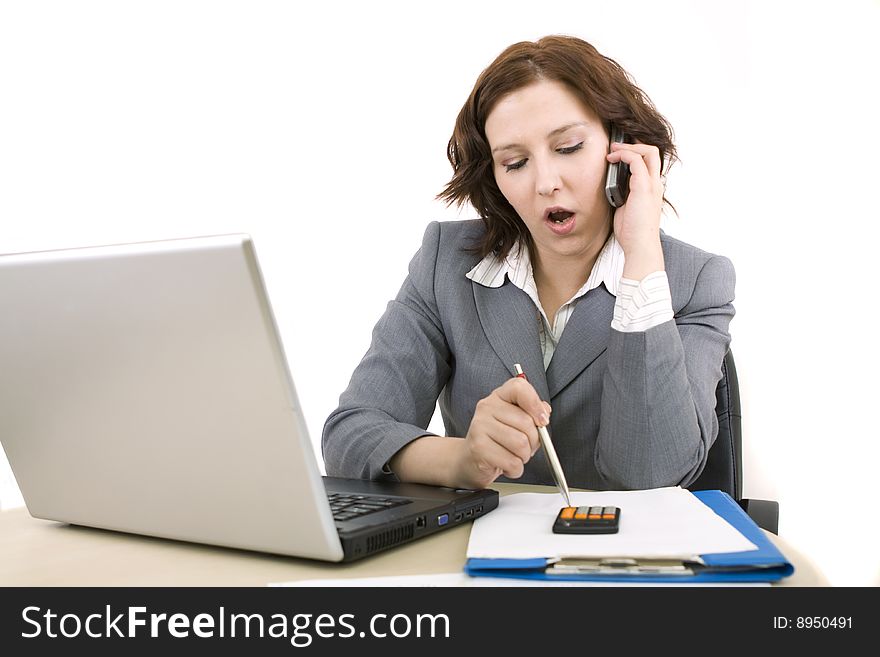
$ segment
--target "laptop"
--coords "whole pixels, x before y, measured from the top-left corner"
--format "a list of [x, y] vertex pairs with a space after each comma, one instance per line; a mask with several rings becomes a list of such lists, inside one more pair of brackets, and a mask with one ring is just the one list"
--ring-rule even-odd
[[464, 490], [409, 484], [321, 477], [250, 236], [228, 235], [0, 256], [0, 439], [30, 514], [34, 517], [123, 532], [329, 561], [352, 561], [466, 522], [497, 508], [498, 492], [491, 490]]

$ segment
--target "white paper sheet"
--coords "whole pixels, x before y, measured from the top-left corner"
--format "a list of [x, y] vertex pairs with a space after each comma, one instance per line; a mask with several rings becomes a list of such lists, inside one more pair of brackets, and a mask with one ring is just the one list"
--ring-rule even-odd
[[618, 506], [621, 510], [620, 526], [618, 534], [598, 535], [565, 535], [552, 533], [552, 524], [564, 503], [559, 493], [520, 493], [502, 497], [497, 509], [475, 521], [470, 536], [467, 553], [468, 558], [590, 558], [613, 557], [682, 559], [704, 554], [756, 550], [756, 546], [687, 490], [677, 487], [637, 491], [572, 492], [572, 504], [576, 506]]

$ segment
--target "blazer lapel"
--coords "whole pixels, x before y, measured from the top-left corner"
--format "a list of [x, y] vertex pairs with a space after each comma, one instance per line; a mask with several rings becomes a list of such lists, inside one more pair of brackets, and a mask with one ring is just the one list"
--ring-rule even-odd
[[578, 301], [573, 312], [566, 325], [546, 373], [550, 398], [554, 397], [595, 360], [606, 349], [610, 335], [610, 325], [616, 298], [601, 284], [589, 292]]
[[549, 394], [538, 332], [538, 312], [533, 302], [527, 294], [507, 280], [501, 287], [491, 288], [473, 282], [474, 296], [478, 315], [484, 332], [493, 349], [511, 375], [515, 375], [514, 364], [519, 363], [542, 400], [549, 400]]

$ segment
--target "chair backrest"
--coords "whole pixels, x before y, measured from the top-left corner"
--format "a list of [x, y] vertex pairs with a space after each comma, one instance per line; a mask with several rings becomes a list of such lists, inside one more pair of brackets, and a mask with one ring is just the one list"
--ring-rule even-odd
[[709, 452], [705, 469], [695, 483], [688, 487], [691, 490], [719, 489], [726, 492], [738, 501], [742, 498], [742, 435], [740, 398], [737, 374], [732, 352], [728, 349], [722, 365], [722, 377], [716, 389], [716, 414], [719, 426], [717, 437]]

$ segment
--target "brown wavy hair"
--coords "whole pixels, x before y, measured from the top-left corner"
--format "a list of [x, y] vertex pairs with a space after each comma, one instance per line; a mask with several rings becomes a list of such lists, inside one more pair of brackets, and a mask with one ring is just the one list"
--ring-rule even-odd
[[[491, 151], [485, 132], [486, 119], [499, 100], [510, 93], [541, 80], [553, 80], [564, 84], [601, 119], [607, 134], [611, 121], [636, 141], [659, 147], [664, 175], [678, 158], [670, 125], [626, 71], [613, 60], [600, 54], [592, 45], [576, 37], [552, 35], [534, 42], [524, 41], [509, 46], [481, 73], [458, 116], [446, 150], [454, 175], [437, 197], [448, 205], [470, 203], [478, 213], [486, 228], [484, 236], [470, 251], [482, 257], [492, 253], [503, 258], [518, 240], [530, 247], [532, 242], [527, 227], [500, 191], [495, 180]], [[664, 202], [674, 208], [664, 196]]]

